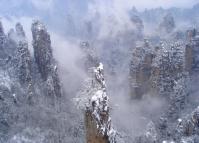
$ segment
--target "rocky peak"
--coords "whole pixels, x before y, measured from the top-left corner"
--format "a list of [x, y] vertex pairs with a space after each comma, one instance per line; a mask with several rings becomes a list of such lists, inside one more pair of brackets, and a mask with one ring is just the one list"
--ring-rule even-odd
[[3, 26], [1, 20], [0, 23], [0, 36], [4, 36], [5, 35], [4, 32]]
[[5, 54], [5, 50], [4, 49], [6, 41], [6, 35], [5, 35], [3, 26], [0, 20], [0, 58], [5, 58], [6, 57]]
[[[93, 119], [95, 122], [95, 123], [94, 127], [87, 127], [88, 129], [88, 141], [95, 142], [99, 142], [101, 135], [103, 138], [107, 138], [108, 139], [100, 142], [103, 143], [115, 143], [115, 131], [112, 127], [111, 123], [111, 119], [109, 113], [109, 98], [106, 92], [106, 86], [104, 76], [103, 68], [103, 64], [99, 62], [99, 66], [94, 69], [94, 71], [95, 83], [98, 84], [98, 89], [91, 98], [89, 104], [88, 104], [86, 112], [88, 115], [87, 119], [91, 116], [91, 121], [87, 120], [88, 122], [88, 123], [92, 121]], [[92, 132], [93, 128], [97, 128], [94, 131], [96, 135], [92, 135], [94, 134]], [[98, 140], [94, 139], [93, 141], [93, 139], [97, 134], [98, 136]], [[97, 129], [97, 133], [96, 131]]]
[[24, 38], [25, 37], [25, 33], [23, 27], [20, 23], [17, 23], [15, 27], [17, 36], [23, 37]]
[[50, 36], [45, 27], [41, 22], [37, 21], [33, 22], [31, 30], [32, 30], [33, 43], [34, 53], [35, 60], [38, 66], [40, 72], [43, 79], [46, 80], [48, 76], [50, 71], [51, 71], [53, 58], [52, 51]]
[[83, 109], [85, 113], [86, 135], [87, 143], [115, 143], [116, 132], [112, 127], [111, 119], [110, 117], [109, 102], [109, 98], [106, 91], [106, 85], [104, 77], [104, 73], [103, 64], [99, 62], [98, 66], [93, 68], [92, 77], [88, 80], [86, 81], [85, 85], [79, 94], [75, 101], [80, 109]]
[[28, 43], [24, 41], [22, 42], [21, 40], [18, 44], [17, 49], [17, 53], [18, 67], [18, 71], [20, 83], [25, 84], [29, 84], [30, 81], [31, 83], [31, 60], [30, 53], [28, 49]]
[[164, 16], [162, 22], [161, 22], [159, 27], [161, 31], [166, 33], [170, 33], [174, 30], [175, 26], [175, 22], [173, 16], [170, 14], [166, 14], [168, 15]]
[[32, 32], [33, 39], [38, 40], [39, 38], [39, 36], [43, 36], [46, 35], [44, 36], [49, 37], [49, 35], [46, 28], [44, 24], [37, 20], [36, 19], [33, 23], [31, 28]]
[[38, 21], [34, 21], [32, 25], [32, 33], [33, 41], [34, 55], [35, 61], [37, 65], [42, 78], [46, 83], [47, 89], [48, 90], [47, 95], [51, 96], [52, 97], [56, 97], [54, 96], [60, 97], [61, 95], [61, 86], [60, 81], [58, 76], [58, 72], [56, 63], [53, 57], [51, 43], [50, 36], [45, 27], [42, 23]]
[[13, 35], [15, 35], [15, 32], [13, 28], [11, 28], [8, 32], [8, 37], [9, 39], [13, 39]]
[[0, 48], [2, 48], [2, 46], [5, 42], [5, 35], [3, 26], [0, 20]]

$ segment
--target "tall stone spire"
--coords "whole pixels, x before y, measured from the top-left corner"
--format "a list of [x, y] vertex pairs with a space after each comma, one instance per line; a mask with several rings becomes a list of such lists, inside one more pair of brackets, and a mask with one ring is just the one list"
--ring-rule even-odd
[[58, 76], [58, 72], [56, 63], [53, 57], [51, 43], [50, 36], [46, 28], [42, 23], [38, 21], [34, 21], [32, 25], [32, 31], [33, 43], [34, 53], [34, 57], [40, 73], [41, 74], [41, 78], [45, 81], [47, 86], [48, 92], [47, 94], [51, 96], [56, 96], [60, 97], [61, 95], [61, 85], [60, 80]]
[[33, 42], [34, 54], [35, 60], [38, 66], [39, 70], [39, 71], [41, 74], [42, 79], [47, 80], [48, 75], [51, 70], [52, 60], [53, 59], [52, 52], [50, 36], [45, 27], [41, 22], [37, 21], [35, 21], [32, 25], [32, 29], [31, 27], [32, 32]]
[[15, 27], [17, 36], [20, 36], [20, 38], [25, 38], [25, 33], [23, 27], [20, 23], [17, 23]]

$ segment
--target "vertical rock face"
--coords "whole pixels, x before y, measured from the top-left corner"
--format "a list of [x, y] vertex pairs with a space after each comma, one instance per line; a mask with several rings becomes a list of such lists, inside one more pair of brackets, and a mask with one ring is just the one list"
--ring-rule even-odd
[[0, 57], [3, 58], [5, 57], [4, 52], [4, 47], [6, 39], [6, 38], [3, 27], [1, 21], [0, 22], [0, 49], [1, 53], [0, 51]]
[[190, 42], [191, 42], [196, 35], [198, 35], [197, 29], [193, 28], [195, 29], [190, 29], [186, 31], [186, 40]]
[[17, 52], [18, 68], [18, 72], [21, 85], [22, 84], [27, 84], [31, 82], [31, 65], [32, 63], [30, 55], [28, 48], [28, 43], [24, 41], [20, 41], [18, 44], [17, 48]]
[[112, 128], [109, 107], [109, 98], [106, 92], [106, 87], [103, 70], [103, 66], [101, 63], [97, 66], [99, 67], [94, 67], [94, 72], [92, 72], [92, 76], [86, 83], [84, 87], [80, 92], [78, 97], [76, 98], [76, 102], [80, 108], [82, 108], [85, 112], [85, 117], [86, 137], [86, 142], [89, 143], [114, 143], [116, 142], [115, 138], [116, 134], [116, 131]]
[[5, 35], [2, 23], [1, 22], [0, 20], [0, 41], [1, 39], [0, 44], [4, 43], [3, 42], [4, 37], [5, 39]]
[[171, 14], [167, 14], [164, 18], [163, 16], [163, 20], [160, 24], [159, 27], [160, 31], [166, 33], [170, 33], [174, 30], [175, 26], [175, 22], [173, 16]]
[[43, 80], [46, 81], [47, 84], [48, 94], [51, 95], [61, 96], [61, 88], [60, 81], [58, 76], [57, 65], [56, 65], [52, 54], [52, 50], [50, 36], [47, 31], [47, 30], [43, 24], [38, 21], [35, 21], [32, 25], [33, 44], [35, 61], [36, 61], [37, 65], [38, 65], [39, 71]]
[[193, 37], [191, 44], [193, 51], [193, 65], [192, 69], [195, 71], [198, 71], [199, 69], [199, 33], [197, 33], [195, 37]]
[[49, 95], [52, 97], [52, 96], [61, 97], [61, 85], [60, 80], [58, 74], [58, 70], [56, 65], [54, 65], [54, 69], [52, 69], [51, 74], [52, 75], [49, 75], [46, 82], [47, 86], [48, 94]]
[[20, 38], [25, 38], [25, 33], [23, 29], [23, 26], [19, 23], [17, 23], [15, 27], [17, 36]]
[[131, 20], [135, 25], [137, 30], [137, 34], [139, 35], [138, 38], [141, 38], [142, 36], [143, 31], [144, 27], [143, 22], [140, 18], [139, 16], [138, 16], [134, 13], [132, 13], [130, 18]]
[[86, 114], [85, 118], [87, 134], [87, 143], [115, 143], [115, 132], [112, 127], [111, 123], [111, 119], [109, 113], [109, 104], [108, 106], [109, 99], [106, 93], [106, 86], [103, 73], [103, 65], [100, 63], [98, 67], [94, 69], [94, 74], [95, 80], [94, 78], [93, 84], [98, 84], [97, 86], [97, 90], [95, 91], [93, 96], [92, 96], [90, 101], [86, 109]]
[[146, 93], [149, 91], [149, 87], [148, 85], [151, 74], [151, 66], [153, 57], [153, 53], [151, 48], [147, 40], [145, 40], [144, 44], [140, 46], [136, 47], [136, 48], [133, 52], [133, 56], [130, 65], [130, 82], [131, 96], [133, 97], [140, 98]]
[[186, 46], [186, 56], [185, 54], [186, 62], [186, 67], [185, 67], [187, 71], [192, 72], [190, 71], [194, 72], [199, 70], [199, 55], [198, 57], [199, 53], [199, 34], [196, 29], [192, 29], [194, 30], [188, 30], [187, 33], [187, 38], [188, 42]]
[[52, 50], [50, 36], [45, 27], [41, 22], [37, 21], [35, 21], [32, 25], [33, 46], [34, 50], [34, 54], [35, 60], [37, 64], [39, 71], [43, 80], [46, 81], [47, 88], [48, 92], [48, 95], [52, 96], [56, 96], [60, 97], [61, 95], [61, 86], [60, 81], [58, 75], [57, 66], [55, 62], [52, 54]]
[[38, 21], [35, 21], [32, 25], [32, 29], [31, 27], [32, 32], [33, 42], [34, 54], [35, 60], [38, 66], [39, 70], [39, 71], [41, 74], [42, 79], [47, 80], [47, 78], [50, 72], [51, 72], [52, 60], [53, 60], [51, 43], [50, 36], [47, 31], [44, 25]]
[[187, 72], [191, 72], [193, 64], [193, 47], [190, 45], [186, 45], [185, 54], [185, 69]]

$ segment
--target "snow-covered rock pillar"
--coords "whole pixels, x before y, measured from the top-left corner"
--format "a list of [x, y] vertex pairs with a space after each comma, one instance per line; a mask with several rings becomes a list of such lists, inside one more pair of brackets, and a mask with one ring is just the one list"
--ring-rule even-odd
[[116, 132], [115, 131], [112, 127], [111, 123], [111, 119], [109, 113], [109, 98], [107, 95], [106, 90], [106, 86], [104, 78], [103, 69], [103, 65], [100, 63], [98, 67], [94, 68], [94, 76], [91, 83], [92, 84], [91, 87], [94, 86], [90, 90], [92, 94], [92, 96], [90, 96], [88, 102], [86, 106], [85, 119], [86, 133], [86, 137], [87, 143], [115, 143], [115, 136]]

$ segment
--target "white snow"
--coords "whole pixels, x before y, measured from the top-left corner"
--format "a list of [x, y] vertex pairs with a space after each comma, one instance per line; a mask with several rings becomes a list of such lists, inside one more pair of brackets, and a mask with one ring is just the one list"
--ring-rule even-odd
[[179, 123], [182, 122], [182, 119], [179, 118], [178, 121]]
[[101, 70], [103, 70], [103, 64], [101, 63], [99, 63], [98, 69]]

